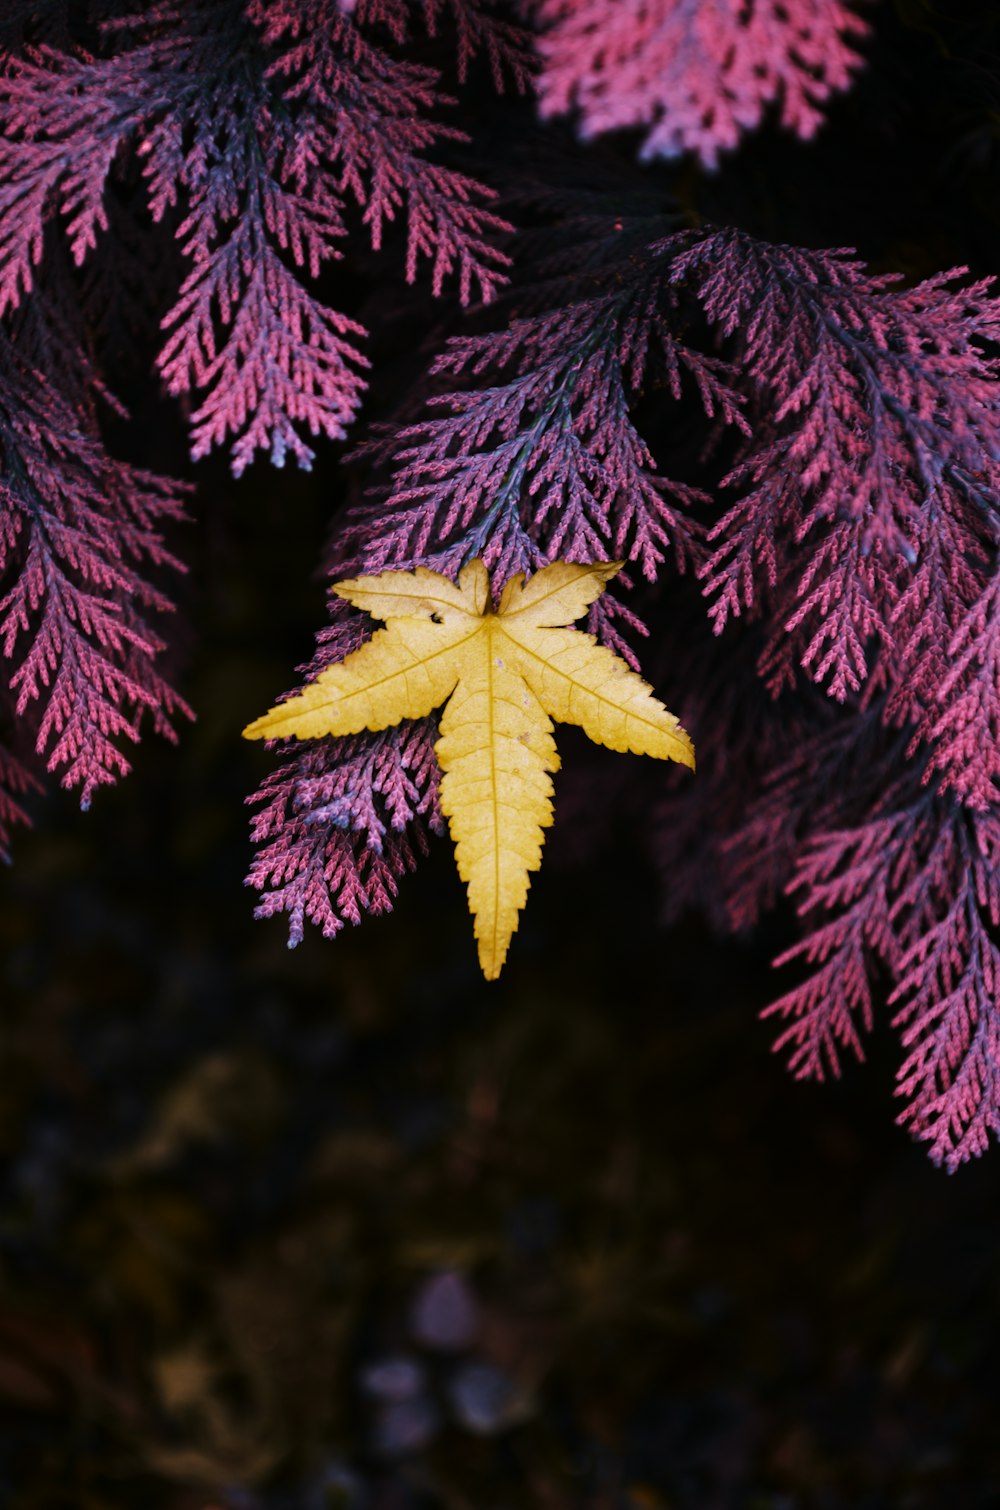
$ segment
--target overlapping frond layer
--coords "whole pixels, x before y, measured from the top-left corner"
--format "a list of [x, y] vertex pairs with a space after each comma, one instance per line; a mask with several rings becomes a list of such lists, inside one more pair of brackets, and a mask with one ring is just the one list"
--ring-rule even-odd
[[823, 107], [833, 94], [847, 89], [863, 60], [857, 48], [869, 28], [854, 8], [837, 0], [708, 0], [537, 0], [536, 8], [542, 27], [543, 69], [540, 84], [543, 113], [553, 115], [575, 110], [584, 136], [637, 127], [646, 132], [641, 154], [647, 159], [694, 153], [706, 167], [715, 168], [720, 153], [734, 149], [744, 134], [760, 125], [766, 109], [778, 102], [782, 124], [804, 140], [812, 136], [823, 121]]
[[489, 980], [499, 975], [528, 892], [530, 872], [539, 869], [544, 831], [553, 821], [551, 773], [559, 766], [550, 718], [579, 724], [594, 738], [612, 748], [693, 763], [693, 747], [683, 730], [638, 676], [593, 637], [563, 626], [581, 616], [619, 568], [619, 563], [552, 563], [525, 585], [520, 577], [509, 582], [494, 612], [487, 569], [478, 558], [462, 569], [457, 584], [427, 569], [347, 580], [336, 585], [340, 595], [385, 621], [387, 626], [302, 691], [247, 727], [246, 738], [345, 735], [423, 717], [446, 701], [434, 750], [441, 768], [440, 807], [449, 824], [461, 878], [466, 882], [482, 969]]
[[[379, 247], [394, 221], [405, 225], [405, 273], [411, 282], [428, 262], [435, 295], [454, 277], [462, 302], [491, 298], [505, 279], [508, 260], [496, 242], [510, 227], [490, 208], [491, 190], [433, 157], [435, 147], [464, 134], [435, 120], [445, 101], [434, 69], [398, 56], [414, 22], [411, 7], [399, 0], [349, 7], [332, 0], [248, 0], [159, 0], [132, 16], [109, 19], [102, 56], [39, 47], [0, 64], [0, 311], [20, 305], [35, 287], [49, 229], [63, 223], [74, 261], [83, 265], [109, 227], [108, 192], [113, 173], [130, 155], [140, 164], [153, 220], [162, 224], [179, 208], [177, 238], [188, 272], [163, 324], [167, 335], [157, 362], [170, 393], [198, 396], [191, 415], [193, 457], [229, 443], [237, 475], [261, 449], [280, 467], [288, 456], [308, 468], [314, 453], [307, 437], [343, 438], [357, 411], [365, 386], [364, 327], [321, 301], [310, 286], [326, 264], [341, 257], [352, 206], [358, 206], [372, 246]], [[479, 50], [489, 53], [497, 79], [526, 80], [524, 33], [470, 1], [460, 8], [459, 52], [463, 69]], [[433, 6], [424, 19], [434, 26], [441, 6]]]

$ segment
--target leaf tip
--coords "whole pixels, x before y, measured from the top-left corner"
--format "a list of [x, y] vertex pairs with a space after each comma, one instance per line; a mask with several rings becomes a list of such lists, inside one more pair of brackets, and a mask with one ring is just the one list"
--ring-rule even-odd
[[494, 945], [488, 948], [481, 941], [478, 952], [478, 957], [481, 970], [485, 980], [494, 981], [499, 978], [507, 957], [508, 950], [506, 946], [500, 951]]
[[249, 740], [276, 739], [287, 736], [290, 731], [284, 726], [288, 719], [288, 703], [300, 701], [290, 698], [288, 702], [277, 705], [245, 726], [241, 733], [241, 738]]

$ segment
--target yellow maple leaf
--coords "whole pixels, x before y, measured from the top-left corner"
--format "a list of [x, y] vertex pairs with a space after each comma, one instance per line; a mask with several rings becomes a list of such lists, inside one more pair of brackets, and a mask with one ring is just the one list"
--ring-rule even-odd
[[624, 563], [552, 563], [526, 581], [521, 573], [509, 580], [494, 611], [487, 568], [479, 558], [463, 568], [456, 583], [426, 568], [359, 577], [334, 584], [333, 591], [387, 626], [342, 661], [327, 668], [302, 693], [278, 705], [244, 729], [245, 738], [344, 736], [425, 716], [445, 703], [435, 750], [442, 772], [440, 799], [455, 844], [459, 875], [467, 884], [481, 967], [488, 980], [498, 977], [529, 888], [529, 872], [539, 869], [544, 832], [553, 819], [551, 774], [560, 768], [551, 720], [579, 725], [592, 740], [616, 750], [676, 760], [694, 768], [694, 748], [682, 727], [622, 659], [585, 632], [568, 627], [584, 613]]

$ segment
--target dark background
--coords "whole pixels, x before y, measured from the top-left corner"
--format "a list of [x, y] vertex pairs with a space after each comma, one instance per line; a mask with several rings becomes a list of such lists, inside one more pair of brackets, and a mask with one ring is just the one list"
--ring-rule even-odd
[[[321, 1510], [325, 1507], [675, 1507], [679, 1510], [991, 1506], [1000, 1503], [996, 1354], [1000, 1316], [1000, 1154], [947, 1178], [894, 1125], [892, 1034], [883, 1023], [871, 1038], [869, 1062], [830, 1087], [796, 1086], [768, 1050], [774, 1033], [757, 1015], [774, 990], [768, 961], [791, 935], [790, 914], [742, 942], [715, 939], [697, 918], [661, 927], [657, 883], [632, 822], [602, 819], [593, 846], [556, 826], [501, 982], [483, 983], [448, 843], [437, 840], [390, 916], [287, 952], [282, 922], [253, 922], [245, 800], [272, 758], [238, 738], [307, 656], [325, 607], [316, 565], [348, 484], [331, 447], [308, 477], [255, 468], [236, 484], [220, 462], [190, 467], [177, 410], [134, 386], [136, 421], [119, 439], [146, 462], [197, 482], [191, 522], [175, 542], [190, 564], [173, 651], [175, 678], [199, 715], [175, 749], [143, 743], [132, 776], [84, 815], [57, 789], [38, 802], [0, 885], [0, 1506]], [[684, 166], [647, 173], [686, 214], [813, 246], [856, 245], [875, 267], [918, 277], [958, 262], [987, 273], [1000, 265], [1000, 31], [987, 6], [872, 5], [871, 67], [813, 145], [761, 131], [713, 178]], [[383, 360], [366, 416], [388, 412], [406, 386], [412, 331], [446, 315], [400, 293], [397, 258], [346, 269]], [[585, 758], [593, 807], [619, 788], [614, 761], [565, 739], [566, 780]], [[634, 142], [601, 148], [631, 164]], [[387, 288], [403, 310], [386, 320]]]

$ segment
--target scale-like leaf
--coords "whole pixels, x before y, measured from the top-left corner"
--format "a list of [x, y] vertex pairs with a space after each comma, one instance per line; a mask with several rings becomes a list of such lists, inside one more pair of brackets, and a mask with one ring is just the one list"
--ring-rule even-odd
[[540, 868], [544, 831], [553, 821], [551, 774], [560, 767], [551, 720], [579, 724], [591, 739], [613, 748], [694, 765], [694, 751], [687, 734], [639, 676], [591, 635], [569, 627], [596, 599], [622, 563], [552, 563], [526, 582], [521, 574], [510, 579], [494, 611], [486, 565], [477, 559], [462, 569], [457, 584], [426, 568], [351, 579], [335, 585], [334, 592], [387, 625], [360, 648], [324, 672], [304, 690], [247, 727], [246, 738], [342, 736], [422, 717], [446, 702], [435, 749], [442, 771], [441, 808], [448, 820], [460, 875], [467, 885], [482, 969], [489, 980], [498, 976], [527, 896], [530, 872]]

